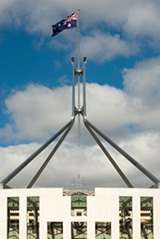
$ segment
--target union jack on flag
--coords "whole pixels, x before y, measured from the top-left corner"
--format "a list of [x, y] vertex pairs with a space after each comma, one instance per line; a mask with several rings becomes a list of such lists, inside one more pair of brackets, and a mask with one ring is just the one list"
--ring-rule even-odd
[[52, 36], [54, 36], [58, 34], [62, 31], [66, 29], [68, 29], [72, 28], [77, 27], [78, 17], [78, 12], [76, 12], [72, 14], [66, 18], [58, 22], [54, 25], [52, 25]]

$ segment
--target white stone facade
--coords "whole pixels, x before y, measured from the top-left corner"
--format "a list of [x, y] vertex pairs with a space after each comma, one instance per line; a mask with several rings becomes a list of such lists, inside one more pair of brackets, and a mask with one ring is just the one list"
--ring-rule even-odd
[[40, 224], [39, 231], [40, 239], [47, 239], [47, 222], [63, 222], [63, 239], [71, 239], [71, 222], [86, 222], [87, 226], [87, 239], [95, 239], [95, 222], [111, 222], [111, 239], [119, 239], [119, 197], [126, 196], [132, 197], [132, 217], [133, 221], [132, 228], [132, 233], [133, 239], [141, 239], [140, 216], [140, 197], [153, 197], [153, 239], [160, 239], [160, 189], [142, 189], [104, 188], [95, 188], [95, 196], [87, 196], [87, 216], [71, 216], [71, 196], [63, 196], [63, 188], [46, 188], [44, 189], [41, 188], [37, 189], [0, 189], [0, 239], [7, 239], [7, 197], [19, 197], [19, 239], [27, 239], [27, 229], [26, 225], [27, 217], [27, 197], [39, 197], [39, 220]]

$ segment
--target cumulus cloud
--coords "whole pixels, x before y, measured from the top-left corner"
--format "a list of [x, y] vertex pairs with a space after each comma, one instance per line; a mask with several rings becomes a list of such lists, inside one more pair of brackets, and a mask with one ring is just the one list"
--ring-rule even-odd
[[110, 60], [118, 56], [122, 56], [126, 57], [131, 56], [136, 54], [138, 50], [138, 46], [135, 44], [129, 43], [126, 41], [120, 38], [120, 35], [116, 34], [117, 35], [113, 35], [106, 33], [105, 33], [98, 31], [94, 31], [89, 35], [82, 38], [82, 42], [81, 47], [82, 55], [87, 55], [88, 58], [96, 62], [98, 61], [99, 63], [103, 62], [107, 60]]
[[140, 119], [139, 114], [137, 114], [136, 118], [142, 122], [140, 123], [144, 126], [153, 128], [158, 131], [159, 127], [159, 116], [160, 118], [159, 110], [160, 90], [159, 92], [160, 86], [160, 71], [159, 67], [160, 59], [158, 58], [153, 58], [136, 64], [134, 68], [132, 69], [124, 69], [123, 73], [124, 81], [124, 91], [134, 99], [133, 102], [133, 108], [137, 108], [138, 111], [142, 113], [143, 117]]
[[[58, 128], [62, 126], [66, 121], [70, 119], [71, 114], [69, 110], [71, 103], [71, 89], [67, 86], [59, 88], [54, 89], [50, 89], [46, 87], [38, 85], [29, 85], [23, 90], [15, 93], [9, 96], [6, 100], [6, 105], [7, 109], [6, 113], [10, 116], [11, 121], [13, 122], [12, 126], [12, 133], [16, 139], [27, 139], [38, 140], [46, 135], [50, 132], [54, 132]], [[4, 131], [6, 136], [8, 131], [10, 132], [11, 130], [8, 125], [7, 125]], [[9, 132], [8, 139], [11, 137]], [[1, 130], [1, 135], [3, 135], [2, 132]]]
[[124, 84], [126, 92], [130, 95], [139, 97], [149, 104], [149, 103], [153, 105], [157, 104], [160, 99], [160, 94], [159, 90], [160, 86], [160, 70], [159, 66], [160, 62], [160, 58], [156, 58], [152, 58], [139, 63], [137, 63], [133, 69], [124, 69], [123, 73], [124, 79]]
[[124, 24], [124, 28], [127, 33], [133, 36], [145, 36], [147, 35], [153, 37], [160, 37], [159, 30], [158, 30], [160, 27], [159, 15], [160, 5], [155, 1], [140, 1], [136, 3], [128, 10], [128, 14], [126, 23]]
[[[1, 129], [0, 134], [1, 138], [12, 141], [13, 139], [18, 141], [23, 140], [41, 140], [45, 139], [55, 132], [65, 124], [68, 122], [71, 117], [71, 87], [67, 86], [51, 89], [38, 85], [29, 85], [22, 91], [16, 92], [6, 99], [6, 112], [10, 118], [12, 124], [7, 124], [6, 127]], [[123, 131], [125, 132], [125, 136], [129, 135], [127, 125], [137, 125], [141, 128], [153, 129], [153, 127], [158, 127], [159, 121], [156, 115], [160, 114], [159, 107], [154, 107], [151, 109], [145, 101], [144, 103], [143, 98], [135, 96], [129, 96], [125, 91], [108, 86], [101, 86], [97, 84], [87, 84], [87, 114], [89, 119], [102, 128], [105, 132], [118, 137], [118, 134]], [[72, 133], [75, 133], [74, 129]], [[95, 112], [95, 107], [96, 109], [96, 115]]]

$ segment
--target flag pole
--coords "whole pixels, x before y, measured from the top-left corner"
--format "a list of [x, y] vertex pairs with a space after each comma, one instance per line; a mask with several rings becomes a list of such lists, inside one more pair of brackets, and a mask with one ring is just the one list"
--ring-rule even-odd
[[[78, 9], [78, 14], [77, 29], [77, 69], [79, 73], [80, 67], [80, 26], [79, 22], [80, 23], [79, 19], [80, 13], [80, 9]], [[80, 108], [80, 74], [78, 74], [78, 111]]]
[[77, 56], [78, 66], [78, 70], [80, 70], [80, 23], [79, 19], [80, 13], [80, 9], [78, 9], [78, 14], [77, 29]]
[[[80, 15], [80, 9], [78, 9], [78, 14], [77, 29], [77, 69], [79, 73], [80, 71], [80, 23], [79, 19]], [[78, 111], [80, 111], [80, 74], [78, 74]], [[80, 114], [78, 114], [78, 137], [80, 137]]]

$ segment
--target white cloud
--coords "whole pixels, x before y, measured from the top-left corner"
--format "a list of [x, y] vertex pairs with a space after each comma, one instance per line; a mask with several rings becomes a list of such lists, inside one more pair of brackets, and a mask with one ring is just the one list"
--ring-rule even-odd
[[136, 3], [128, 10], [128, 13], [127, 20], [124, 26], [125, 29], [128, 34], [134, 36], [143, 36], [148, 35], [154, 37], [160, 37], [159, 29], [160, 27], [160, 18], [159, 14], [160, 6], [158, 2], [154, 1], [140, 1]]
[[159, 105], [160, 97], [160, 67], [159, 69], [160, 59], [158, 58], [153, 58], [139, 63], [135, 65], [136, 66], [132, 69], [126, 69], [125, 68], [123, 78], [124, 76], [124, 82], [125, 92], [132, 97], [134, 98], [132, 107], [137, 109], [136, 119], [137, 123], [139, 122], [145, 129], [145, 127], [149, 129], [150, 128], [154, 129], [155, 131], [160, 129], [159, 125], [160, 113]]
[[[71, 98], [70, 91], [71, 89], [67, 86], [53, 90], [43, 86], [35, 85], [28, 85], [24, 91], [15, 92], [15, 94], [11, 95], [6, 101], [7, 111], [13, 123], [12, 128], [12, 133], [16, 139], [29, 139], [36, 140], [46, 136], [51, 133], [56, 129], [60, 127], [70, 119], [71, 112], [70, 105]], [[10, 133], [7, 138], [10, 139]], [[7, 129], [4, 130], [7, 131]]]
[[[6, 111], [12, 121], [10, 125], [6, 125], [5, 129], [1, 129], [0, 136], [1, 134], [1, 138], [11, 140], [10, 135], [13, 135], [14, 140], [40, 140], [52, 134], [66, 123], [68, 122], [71, 116], [71, 87], [66, 86], [53, 89], [38, 85], [29, 85], [23, 90], [15, 93], [10, 96], [6, 99]], [[101, 86], [97, 84], [87, 84], [87, 113], [89, 118], [102, 127], [106, 127], [109, 131], [123, 127], [126, 116], [127, 101], [126, 97], [121, 90], [107, 86]], [[119, 114], [122, 116], [117, 119], [117, 114]], [[103, 119], [108, 118], [107, 124]], [[109, 118], [107, 115], [110, 111]], [[95, 108], [97, 109], [96, 114], [95, 113]], [[107, 94], [109, 97], [105, 98]], [[126, 119], [125, 122], [129, 122]], [[104, 107], [106, 110], [104, 111]]]
[[124, 81], [124, 92], [125, 92], [129, 95], [132, 100], [132, 104], [129, 106], [135, 111], [133, 117], [138, 124], [141, 124], [142, 127], [147, 129], [151, 129], [156, 131], [160, 129], [159, 125], [160, 113], [159, 107], [160, 93], [160, 68], [159, 70], [160, 59], [158, 58], [153, 58], [136, 64], [134, 68], [132, 69], [124, 69], [123, 73]]
[[86, 55], [87, 57], [88, 58], [96, 62], [100, 62], [100, 63], [107, 60], [110, 60], [118, 56], [124, 56], [126, 57], [131, 56], [137, 54], [138, 48], [139, 47], [135, 44], [129, 43], [126, 41], [120, 38], [120, 35], [116, 34], [112, 36], [110, 34], [98, 31], [93, 31], [90, 35], [83, 37], [82, 38], [81, 43], [81, 47], [82, 55]]
[[154, 104], [157, 104], [160, 99], [160, 94], [159, 90], [160, 86], [160, 67], [159, 69], [160, 62], [160, 58], [151, 58], [151, 59], [143, 61], [144, 62], [137, 63], [133, 69], [124, 69], [124, 83], [125, 89], [127, 93], [133, 96], [137, 96], [144, 99], [146, 101], [152, 102], [153, 104], [152, 99], [154, 100]]

